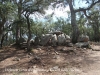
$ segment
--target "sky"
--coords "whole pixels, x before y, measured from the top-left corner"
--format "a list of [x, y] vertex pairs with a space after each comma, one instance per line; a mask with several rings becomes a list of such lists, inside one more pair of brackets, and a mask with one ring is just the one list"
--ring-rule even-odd
[[86, 1], [78, 0], [76, 0], [75, 3], [75, 8], [77, 8], [81, 7], [82, 8], [83, 7], [84, 8], [88, 6], [88, 4], [86, 4]]
[[[51, 6], [49, 6], [48, 10], [45, 10], [46, 13], [45, 16], [52, 14], [54, 11], [53, 20], [56, 20], [56, 17], [59, 18], [61, 17], [65, 19], [68, 18], [68, 13], [66, 12], [70, 11], [69, 6], [64, 7], [66, 8], [60, 7], [53, 10]], [[75, 3], [74, 9], [75, 8], [77, 8], [82, 7], [80, 8], [85, 7], [87, 7], [89, 5], [85, 3], [87, 2], [83, 1], [83, 2], [79, 0], [76, 0]], [[38, 19], [44, 21], [43, 20], [43, 17], [40, 19], [40, 18]]]
[[46, 12], [45, 16], [48, 15], [52, 14], [54, 11], [54, 17], [68, 17], [68, 16], [67, 12], [70, 11], [69, 6], [66, 6], [66, 8], [60, 7], [54, 10], [50, 9], [46, 10]]
[[[62, 17], [64, 17], [68, 15], [68, 14], [65, 12], [70, 11], [69, 6], [64, 7], [66, 8], [61, 7], [57, 9], [55, 9], [54, 14], [55, 12], [55, 16]], [[85, 3], [87, 2], [83, 1], [83, 2], [79, 0], [76, 0], [75, 3], [74, 9], [75, 8], [77, 8], [82, 7], [80, 8], [85, 7], [87, 7], [89, 5]], [[46, 14], [50, 14], [54, 11], [52, 9], [48, 9], [46, 12]]]

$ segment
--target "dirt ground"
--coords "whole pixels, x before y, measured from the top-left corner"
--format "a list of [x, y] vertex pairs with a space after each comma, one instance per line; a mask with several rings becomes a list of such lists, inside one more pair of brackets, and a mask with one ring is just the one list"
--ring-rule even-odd
[[74, 45], [73, 47], [61, 46], [54, 47], [48, 46], [45, 47], [41, 46], [37, 46], [33, 47], [32, 52], [28, 53], [27, 53], [25, 49], [21, 49], [10, 46], [9, 47], [5, 47], [2, 49], [0, 49], [0, 75], [100, 75], [100, 43], [91, 43], [91, 45], [92, 49], [82, 48], [76, 48]]

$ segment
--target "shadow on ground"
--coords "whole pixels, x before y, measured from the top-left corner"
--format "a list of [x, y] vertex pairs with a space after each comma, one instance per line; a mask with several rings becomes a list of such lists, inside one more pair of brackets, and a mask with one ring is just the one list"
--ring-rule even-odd
[[[51, 68], [55, 66], [58, 66], [59, 68], [74, 67], [80, 68], [88, 66], [96, 62], [92, 59], [98, 60], [97, 58], [93, 57], [91, 60], [90, 56], [91, 58], [90, 53], [91, 55], [92, 51], [91, 49], [81, 48], [72, 47], [60, 46], [55, 47], [47, 46], [46, 47], [40, 46], [35, 46], [37, 47], [33, 47], [32, 52], [28, 53], [27, 54], [25, 50], [23, 50], [17, 49], [13, 47], [7, 47], [0, 50], [0, 69], [1, 75], [2, 75], [8, 72], [9, 71], [6, 71], [4, 70], [8, 68], [9, 70], [10, 68], [15, 69], [25, 69], [34, 68], [34, 66], [38, 67], [39, 68], [43, 68], [47, 69]], [[22, 72], [24, 73], [23, 70]]]

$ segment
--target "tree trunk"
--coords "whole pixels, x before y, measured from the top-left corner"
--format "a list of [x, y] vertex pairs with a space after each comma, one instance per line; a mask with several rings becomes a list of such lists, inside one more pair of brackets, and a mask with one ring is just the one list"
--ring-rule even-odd
[[78, 27], [76, 23], [76, 16], [75, 12], [71, 11], [71, 19], [72, 31], [72, 41], [73, 43], [77, 43], [77, 40], [79, 36], [79, 31]]
[[29, 20], [29, 16], [26, 16], [28, 28], [28, 34], [27, 47], [27, 51], [31, 51], [30, 45], [31, 35], [30, 24]]
[[[19, 21], [21, 21], [21, 17], [22, 5], [22, 0], [20, 0], [18, 7], [18, 15]], [[21, 34], [21, 23], [19, 23], [19, 31], [20, 39], [22, 37]]]
[[20, 26], [16, 25], [16, 45], [20, 44], [19, 43], [19, 27]]
[[1, 47], [2, 49], [4, 39], [4, 35], [2, 35], [1, 42]]
[[72, 43], [77, 43], [77, 40], [79, 36], [79, 31], [78, 27], [76, 23], [76, 12], [75, 12], [72, 4], [72, 0], [69, 0], [69, 5], [71, 13], [71, 19], [72, 31]]
[[7, 31], [7, 33], [2, 35], [1, 42], [1, 48], [2, 48], [5, 36], [9, 33]]
[[[19, 22], [18, 24], [16, 26], [16, 44], [19, 45], [19, 38], [21, 38], [21, 26]], [[19, 21], [21, 20], [21, 16], [22, 6], [22, 0], [20, 0], [20, 2], [18, 4], [18, 17]]]
[[22, 38], [22, 33], [21, 24], [20, 27], [20, 38]]
[[0, 37], [2, 35], [3, 31], [3, 27], [6, 21], [6, 20], [5, 16], [0, 23]]
[[0, 36], [2, 33], [2, 25], [0, 23]]

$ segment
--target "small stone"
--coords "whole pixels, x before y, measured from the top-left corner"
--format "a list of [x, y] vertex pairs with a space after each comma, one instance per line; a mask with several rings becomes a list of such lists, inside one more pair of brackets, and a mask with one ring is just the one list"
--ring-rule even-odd
[[55, 55], [55, 53], [50, 53], [53, 55]]
[[28, 55], [32, 55], [32, 53], [28, 53]]
[[43, 50], [41, 48], [37, 48], [37, 50]]
[[86, 48], [83, 49], [86, 50]]
[[41, 58], [37, 56], [36, 55], [34, 59], [36, 60], [40, 60]]
[[18, 58], [17, 61], [20, 61], [20, 58]]
[[54, 56], [53, 59], [57, 59], [57, 56]]
[[73, 44], [72, 43], [68, 43], [67, 46], [69, 47], [73, 47]]
[[46, 66], [46, 64], [42, 64], [42, 66]]
[[36, 65], [31, 68], [35, 69], [36, 67]]
[[76, 49], [77, 48], [73, 49], [76, 50]]
[[48, 46], [48, 48], [51, 48], [51, 46]]
[[52, 68], [54, 69], [58, 69], [60, 67], [56, 66], [54, 67]]
[[13, 61], [20, 61], [20, 58], [14, 58]]
[[67, 49], [63, 48], [60, 50], [64, 51]]
[[31, 58], [29, 55], [26, 57]]
[[47, 53], [48, 56], [50, 53]]
[[56, 54], [59, 55], [59, 53], [55, 51]]

